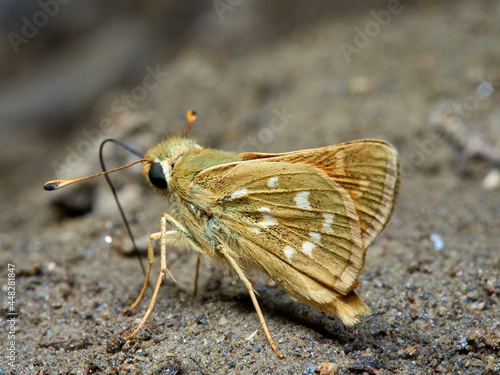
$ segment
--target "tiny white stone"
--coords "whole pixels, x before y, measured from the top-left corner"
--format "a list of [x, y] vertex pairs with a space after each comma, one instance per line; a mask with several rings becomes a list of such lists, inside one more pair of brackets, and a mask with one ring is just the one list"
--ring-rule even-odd
[[55, 270], [57, 266], [55, 262], [50, 262], [46, 264], [46, 266], [47, 270], [51, 272]]
[[273, 189], [277, 187], [278, 183], [278, 181], [279, 177], [277, 176], [273, 177], [271, 177], [268, 181], [267, 185], [268, 187]]
[[324, 213], [323, 215], [325, 219], [322, 230], [326, 233], [331, 234], [335, 233], [334, 232], [331, 226], [333, 223], [334, 218], [335, 216], [334, 214]]
[[316, 246], [317, 245], [309, 241], [307, 241], [303, 244], [302, 248], [302, 252], [307, 255], [310, 256], [312, 255], [312, 252], [313, 250]]
[[316, 232], [310, 232], [309, 234], [311, 238], [313, 241], [321, 244], [321, 234]]
[[299, 208], [306, 209], [310, 209], [312, 208], [310, 203], [308, 200], [308, 198], [310, 194], [310, 192], [306, 191], [302, 191], [304, 192], [299, 192], [294, 199], [295, 202]]
[[257, 210], [263, 214], [264, 220], [258, 223], [262, 226], [265, 227], [276, 225], [278, 225], [278, 221], [271, 213], [269, 208], [265, 207], [262, 207]]
[[248, 189], [245, 187], [242, 188], [237, 190], [232, 193], [230, 197], [230, 200], [242, 198], [248, 195]]
[[290, 262], [291, 260], [292, 262], [292, 258], [295, 253], [295, 251], [292, 247], [288, 246], [287, 245], [284, 249], [284, 253]]
[[433, 243], [435, 250], [440, 251], [444, 248], [444, 242], [442, 238], [439, 234], [435, 233], [432, 233], [429, 238], [432, 243]]
[[486, 176], [482, 182], [482, 185], [485, 190], [492, 190], [496, 189], [500, 187], [500, 169], [491, 169]]
[[250, 335], [246, 338], [247, 341], [251, 341], [258, 332], [259, 331], [258, 329], [256, 330]]

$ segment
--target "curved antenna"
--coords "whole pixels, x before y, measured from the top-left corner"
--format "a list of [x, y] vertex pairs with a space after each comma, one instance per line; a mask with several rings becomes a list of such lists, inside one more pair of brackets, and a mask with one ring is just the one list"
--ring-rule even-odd
[[102, 169], [105, 177], [111, 189], [113, 195], [118, 207], [121, 216], [133, 245], [134, 251], [139, 261], [143, 274], [147, 273], [146, 272], [136, 244], [135, 240], [124, 212], [118, 198], [115, 187], [113, 185], [108, 175], [108, 173], [115, 170], [107, 171], [104, 163], [103, 156], [103, 149], [104, 145], [108, 142], [112, 142], [126, 149], [136, 155], [142, 158], [122, 168], [124, 168], [135, 163], [144, 161], [145, 159], [143, 154], [127, 145], [114, 139], [107, 139], [101, 142], [99, 153], [99, 158]]
[[146, 159], [140, 159], [133, 162], [123, 166], [92, 175], [80, 178], [67, 180], [52, 180], [45, 183], [43, 187], [46, 191], [51, 191], [59, 189], [71, 184], [85, 180], [103, 175], [107, 176], [108, 173], [114, 172], [128, 167], [132, 165], [136, 164], [145, 160]]
[[[145, 275], [145, 269], [141, 259], [139, 253], [136, 243], [125, 215], [120, 203], [115, 189], [108, 175], [109, 173], [117, 171], [146, 160], [144, 155], [138, 151], [123, 143], [113, 139], [107, 139], [102, 141], [100, 146], [99, 153], [100, 162], [103, 172], [80, 178], [68, 180], [53, 180], [46, 182], [43, 189], [50, 191], [58, 189], [77, 182], [104, 175], [112, 191], [115, 200], [119, 209], [120, 213], [132, 242], [134, 250], [139, 260], [143, 272]], [[112, 142], [124, 148], [142, 159], [140, 159], [123, 166], [109, 170], [106, 170], [103, 159], [103, 145], [108, 142]]]
[[197, 116], [196, 112], [193, 110], [189, 110], [186, 116], [188, 121], [188, 125], [184, 131], [182, 135], [182, 137], [185, 137], [190, 129], [195, 120], [196, 120]]

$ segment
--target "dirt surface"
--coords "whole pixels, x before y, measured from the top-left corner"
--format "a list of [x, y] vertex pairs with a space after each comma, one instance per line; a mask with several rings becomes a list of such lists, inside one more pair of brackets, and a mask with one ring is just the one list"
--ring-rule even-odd
[[[500, 372], [500, 56], [500, 5], [495, 1], [375, 1], [355, 6], [338, 1], [317, 3], [224, 1], [181, 3], [89, 2], [60, 5], [33, 37], [22, 34], [23, 16], [32, 21], [40, 6], [13, 4], [0, 15], [5, 35], [12, 31], [28, 40], [14, 47], [8, 39], [0, 49], [0, 162], [2, 185], [0, 227], [3, 349], [0, 355], [0, 374], [496, 374]], [[234, 276], [219, 266], [202, 266], [198, 296], [192, 295], [195, 254], [182, 248], [169, 248], [167, 263], [178, 283], [166, 280], [149, 321], [131, 342], [123, 339], [144, 314], [152, 293], [130, 314], [120, 312], [136, 298], [144, 279], [110, 192], [102, 177], [52, 193], [41, 190], [45, 180], [80, 177], [99, 171], [97, 155], [99, 141], [108, 137], [119, 139], [143, 152], [164, 136], [182, 133], [187, 109], [196, 109], [199, 117], [190, 134], [201, 144], [223, 150], [274, 152], [320, 147], [354, 139], [379, 138], [392, 142], [400, 152], [402, 167], [401, 192], [392, 221], [369, 249], [359, 293], [373, 312], [353, 327], [345, 327], [340, 320], [293, 300], [265, 276], [254, 274], [260, 302], [272, 334], [285, 357], [280, 360], [269, 347], [247, 292]], [[135, 166], [112, 176], [145, 260], [146, 235], [159, 229], [159, 217], [169, 206], [146, 188]], [[133, 161], [135, 157], [109, 145], [106, 164], [110, 167]], [[15, 324], [9, 323], [8, 282], [15, 282]], [[15, 266], [15, 279], [9, 278], [8, 264]]]

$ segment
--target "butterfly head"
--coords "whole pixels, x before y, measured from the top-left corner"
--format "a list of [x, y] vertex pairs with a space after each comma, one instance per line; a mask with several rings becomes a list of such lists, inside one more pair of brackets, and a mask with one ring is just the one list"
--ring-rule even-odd
[[146, 152], [145, 159], [142, 164], [142, 174], [147, 182], [153, 189], [163, 195], [168, 195], [172, 188], [171, 184], [172, 180], [172, 175], [179, 161], [187, 154], [193, 151], [202, 149], [194, 140], [182, 137], [171, 137], [162, 141]]

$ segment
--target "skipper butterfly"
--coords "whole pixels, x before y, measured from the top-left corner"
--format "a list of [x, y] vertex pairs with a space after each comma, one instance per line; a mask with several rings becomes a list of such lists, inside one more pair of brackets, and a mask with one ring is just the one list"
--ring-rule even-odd
[[[166, 260], [167, 245], [182, 245], [191, 249], [207, 261], [220, 261], [235, 272], [248, 291], [268, 340], [274, 351], [281, 357], [281, 352], [274, 343], [246, 272], [251, 267], [261, 270], [293, 297], [319, 310], [338, 316], [347, 326], [356, 323], [360, 316], [369, 314], [369, 308], [355, 292], [364, 263], [367, 248], [387, 224], [393, 212], [399, 185], [399, 160], [397, 150], [387, 142], [371, 139], [354, 141], [322, 148], [275, 154], [255, 153], [233, 153], [203, 147], [184, 135], [180, 137], [169, 137], [150, 149], [138, 162], [142, 162], [142, 173], [148, 185], [156, 192], [168, 199], [172, 212], [162, 214], [160, 231], [149, 235], [148, 252], [148, 265], [143, 287], [138, 298], [127, 310], [134, 308], [143, 297], [154, 261], [153, 240], [160, 240], [160, 271], [150, 305], [140, 324], [127, 338], [134, 336], [147, 320], [152, 311], [163, 279], [168, 272]], [[46, 190], [53, 190], [81, 180], [52, 180], [44, 186]], [[188, 112], [190, 126], [195, 118], [194, 112]], [[101, 174], [124, 168], [124, 166]]]

